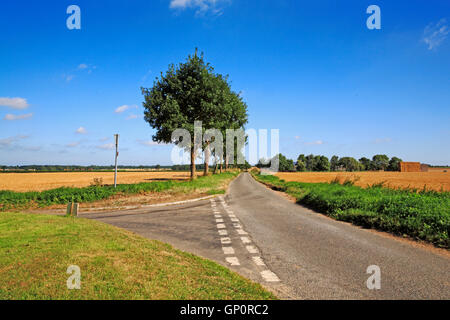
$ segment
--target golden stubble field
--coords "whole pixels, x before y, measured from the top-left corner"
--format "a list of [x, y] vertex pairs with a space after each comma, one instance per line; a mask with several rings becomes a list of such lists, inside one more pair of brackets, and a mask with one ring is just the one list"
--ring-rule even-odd
[[[416, 173], [402, 172], [300, 172], [296, 173], [280, 173], [276, 174], [279, 178], [289, 181], [312, 182], [330, 182], [337, 177], [342, 183], [347, 179], [355, 180], [355, 185], [365, 187], [385, 181], [385, 187], [398, 188], [414, 188], [421, 189], [426, 185], [427, 189], [450, 191], [450, 172], [420, 172]], [[29, 191], [40, 191], [52, 189], [64, 186], [67, 187], [84, 187], [92, 184], [95, 178], [101, 178], [104, 184], [113, 184], [114, 178], [114, 172], [60, 172], [56, 173], [0, 173], [0, 190], [9, 190], [22, 192]], [[118, 172], [118, 184], [128, 184], [153, 181], [176, 180], [187, 180], [189, 177], [189, 172]]]
[[341, 183], [348, 179], [355, 181], [355, 185], [363, 187], [384, 182], [384, 187], [397, 188], [410, 188], [423, 189], [425, 185], [426, 188], [438, 191], [450, 191], [450, 172], [366, 172], [298, 172], [294, 173], [277, 173], [276, 175], [281, 179], [288, 181], [308, 182], [313, 183], [330, 182], [337, 178], [339, 179]]
[[[93, 183], [95, 178], [99, 178], [103, 179], [103, 184], [114, 184], [114, 172], [57, 172], [55, 173], [0, 173], [0, 190], [9, 190], [22, 192], [29, 191], [40, 191], [52, 189], [60, 187], [86, 187]], [[190, 172], [118, 172], [117, 184], [129, 184], [154, 181], [175, 180], [186, 180], [190, 177]]]

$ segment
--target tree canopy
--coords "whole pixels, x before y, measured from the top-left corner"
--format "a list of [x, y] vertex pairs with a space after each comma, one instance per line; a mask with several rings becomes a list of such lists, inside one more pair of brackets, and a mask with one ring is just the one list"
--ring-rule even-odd
[[372, 159], [372, 169], [375, 170], [386, 170], [389, 164], [389, 158], [388, 156], [383, 154], [378, 154], [380, 155], [374, 155]]
[[[195, 160], [198, 156], [199, 149], [206, 149], [211, 141], [201, 141], [194, 140], [199, 133], [194, 133], [196, 121], [201, 121], [201, 136], [209, 129], [217, 129], [223, 132], [227, 129], [235, 129], [242, 128], [247, 122], [247, 107], [240, 96], [232, 90], [227, 77], [214, 72], [214, 68], [208, 63], [206, 63], [203, 54], [199, 55], [197, 49], [193, 55], [189, 55], [186, 61], [176, 66], [171, 64], [165, 74], [161, 73], [161, 77], [156, 79], [152, 88], [141, 88], [144, 99], [144, 120], [157, 131], [152, 138], [154, 142], [180, 144], [183, 140], [173, 140], [173, 132], [178, 129], [184, 129], [189, 133], [191, 142], [187, 144], [185, 140], [183, 145], [188, 145], [191, 155], [191, 178], [195, 179]], [[208, 167], [207, 159], [205, 167]]]

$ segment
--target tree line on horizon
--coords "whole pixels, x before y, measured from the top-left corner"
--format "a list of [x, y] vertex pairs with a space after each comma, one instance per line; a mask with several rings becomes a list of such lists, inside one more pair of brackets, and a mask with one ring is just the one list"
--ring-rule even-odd
[[[64, 172], [110, 172], [114, 171], [115, 165], [89, 165], [85, 166], [77, 165], [13, 165], [15, 166], [0, 165], [0, 171], [9, 172]], [[190, 165], [158, 165], [118, 165], [118, 170], [134, 170], [139, 171], [144, 170], [177, 171], [181, 172], [190, 171]], [[228, 168], [250, 169], [251, 165], [247, 162], [242, 165], [234, 165], [230, 164]], [[196, 170], [205, 170], [205, 165], [203, 164], [196, 164]], [[214, 169], [214, 166], [209, 165], [209, 169]]]
[[[279, 172], [304, 172], [308, 171], [315, 172], [340, 171], [347, 171], [351, 172], [358, 171], [400, 171], [400, 163], [403, 160], [395, 156], [391, 158], [384, 154], [375, 155], [370, 159], [363, 157], [358, 160], [352, 157], [339, 157], [335, 155], [330, 158], [322, 155], [308, 155], [300, 154], [295, 162], [281, 154], [279, 154]], [[266, 168], [270, 166], [267, 160], [261, 159], [256, 166], [259, 168]]]

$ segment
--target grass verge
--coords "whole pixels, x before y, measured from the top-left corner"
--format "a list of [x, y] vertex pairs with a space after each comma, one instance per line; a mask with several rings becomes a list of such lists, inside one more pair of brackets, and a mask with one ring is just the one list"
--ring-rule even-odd
[[158, 181], [135, 184], [126, 184], [118, 185], [116, 189], [112, 186], [92, 186], [81, 188], [73, 188], [65, 187], [38, 192], [28, 192], [0, 191], [0, 211], [21, 210], [31, 208], [38, 208], [47, 207], [53, 205], [63, 205], [69, 202], [88, 203], [107, 199], [119, 195], [131, 195], [162, 192], [185, 193], [201, 192], [212, 195], [224, 193], [227, 184], [238, 175], [239, 171], [232, 171], [220, 174], [201, 177], [193, 181], [175, 181], [171, 180], [165, 181]]
[[275, 190], [283, 191], [296, 198], [297, 202], [338, 220], [347, 221], [366, 228], [373, 228], [399, 235], [427, 241], [439, 247], [450, 248], [450, 192], [421, 191], [415, 192], [408, 190], [394, 190], [375, 185], [366, 189], [353, 185], [348, 182], [343, 185], [338, 183], [313, 183], [287, 182], [275, 176], [252, 173], [255, 179], [265, 184]]
[[[273, 295], [260, 286], [211, 261], [173, 249], [170, 245], [148, 240], [130, 232], [92, 220], [55, 216], [5, 212], [0, 214], [0, 299], [185, 299], [275, 299]], [[81, 290], [67, 290], [66, 281], [70, 275], [66, 273], [69, 265], [78, 265], [81, 271]]]

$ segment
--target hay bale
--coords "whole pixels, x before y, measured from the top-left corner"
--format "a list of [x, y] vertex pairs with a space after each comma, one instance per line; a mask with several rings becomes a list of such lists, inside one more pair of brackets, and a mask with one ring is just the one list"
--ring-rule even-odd
[[400, 171], [403, 172], [422, 172], [421, 163], [419, 162], [400, 162]]

